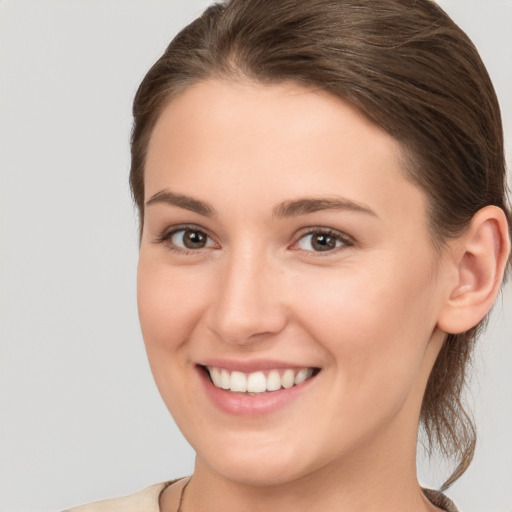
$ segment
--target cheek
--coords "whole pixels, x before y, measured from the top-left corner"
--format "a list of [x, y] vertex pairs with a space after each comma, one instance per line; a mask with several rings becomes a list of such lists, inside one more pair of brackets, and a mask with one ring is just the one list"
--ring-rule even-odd
[[184, 344], [201, 318], [202, 303], [201, 297], [204, 284], [200, 286], [201, 274], [191, 278], [189, 273], [186, 279], [180, 278], [180, 273], [167, 265], [152, 261], [141, 254], [139, 262], [137, 280], [137, 297], [140, 322], [144, 340], [150, 361], [157, 358], [165, 352], [175, 351]]
[[302, 318], [303, 326], [331, 356], [332, 362], [337, 368], [337, 378], [341, 380], [339, 389], [351, 389], [351, 393], [361, 397], [376, 395], [370, 392], [383, 386], [391, 388], [397, 385], [410, 386], [418, 373], [423, 361], [424, 353], [435, 326], [435, 295], [434, 288], [423, 265], [402, 266], [388, 265], [382, 260], [379, 266], [345, 270], [336, 275], [331, 274], [314, 280], [314, 284], [304, 279], [300, 286], [301, 294], [297, 299], [302, 305], [298, 317]]
[[191, 293], [196, 289], [197, 284], [180, 278], [180, 274], [167, 265], [159, 263], [157, 259], [151, 259], [142, 253], [139, 260], [137, 279], [137, 297], [140, 323], [149, 363], [155, 382], [166, 405], [176, 420], [187, 414], [186, 404], [193, 401], [193, 395], [184, 383], [183, 377], [190, 368], [186, 350], [187, 342], [200, 319], [201, 303], [198, 292]]

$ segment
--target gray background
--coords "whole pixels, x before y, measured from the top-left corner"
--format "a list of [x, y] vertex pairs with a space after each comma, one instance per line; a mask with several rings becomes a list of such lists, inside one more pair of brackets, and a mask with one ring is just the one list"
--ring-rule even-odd
[[[161, 402], [147, 365], [138, 325], [135, 298], [135, 272], [137, 256], [136, 220], [127, 185], [131, 99], [141, 78], [178, 29], [199, 14], [209, 1], [53, 0], [0, 0], [1, 114], [0, 139], [1, 318], [0, 403], [0, 510], [5, 512], [48, 511], [111, 496], [130, 493], [149, 484], [190, 473], [194, 454], [183, 440]], [[479, 348], [472, 394], [480, 431], [480, 443], [472, 469], [449, 491], [463, 512], [512, 512], [512, 291], [509, 285]], [[447, 0], [440, 2], [474, 40], [488, 66], [502, 103], [510, 167], [512, 148], [512, 0]], [[438, 464], [419, 463], [423, 484], [438, 485], [445, 475]]]

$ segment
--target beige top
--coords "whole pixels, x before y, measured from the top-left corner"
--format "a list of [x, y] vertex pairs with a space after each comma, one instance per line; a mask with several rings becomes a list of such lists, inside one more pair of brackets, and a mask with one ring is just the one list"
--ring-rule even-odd
[[[159, 499], [161, 492], [169, 485], [175, 481], [171, 481], [153, 485], [143, 490], [125, 497], [109, 499], [81, 506], [64, 511], [65, 512], [160, 512]], [[443, 494], [441, 492], [427, 489], [423, 489], [424, 494], [433, 504], [447, 512], [458, 512], [453, 502]]]

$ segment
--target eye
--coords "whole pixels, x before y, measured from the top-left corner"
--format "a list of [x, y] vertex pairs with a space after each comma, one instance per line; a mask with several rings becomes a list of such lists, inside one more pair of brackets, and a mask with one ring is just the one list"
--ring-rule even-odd
[[183, 228], [176, 229], [161, 237], [160, 242], [166, 242], [173, 250], [182, 250], [184, 251], [197, 250], [209, 247], [213, 247], [216, 245], [213, 241], [204, 231], [191, 227], [185, 227]]
[[298, 249], [306, 251], [323, 252], [333, 251], [343, 246], [353, 245], [347, 238], [340, 233], [330, 230], [316, 230], [318, 231], [311, 232], [301, 237], [295, 245]]

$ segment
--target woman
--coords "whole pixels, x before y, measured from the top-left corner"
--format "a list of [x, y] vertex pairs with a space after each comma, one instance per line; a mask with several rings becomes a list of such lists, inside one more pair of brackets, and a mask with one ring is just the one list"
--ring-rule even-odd
[[497, 295], [510, 258], [510, 215], [506, 201], [502, 130], [498, 105], [490, 80], [471, 42], [432, 1], [424, 1], [237, 0], [212, 7], [177, 36], [143, 80], [135, 99], [130, 183], [140, 216], [139, 313], [149, 361], [163, 400], [198, 456], [192, 477], [155, 486], [130, 497], [106, 502], [77, 510], [207, 511], [212, 510], [333, 510], [454, 511], [456, 506], [441, 493], [421, 489], [416, 478], [416, 445], [420, 421], [432, 449], [438, 448], [454, 461], [454, 470], [443, 487], [448, 488], [469, 467], [475, 446], [475, 428], [461, 402], [461, 391], [475, 338]]

